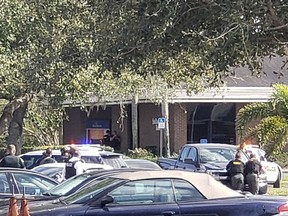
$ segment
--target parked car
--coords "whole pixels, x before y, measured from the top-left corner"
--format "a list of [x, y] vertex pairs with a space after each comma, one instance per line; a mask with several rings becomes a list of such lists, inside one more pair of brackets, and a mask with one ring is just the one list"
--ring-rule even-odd
[[160, 215], [207, 215], [244, 216], [251, 215], [255, 216], [259, 215], [274, 215], [279, 213], [288, 212], [287, 197], [272, 197], [255, 195], [245, 196], [227, 187], [214, 179], [212, 176], [205, 173], [199, 173], [175, 170], [152, 170], [147, 171], [125, 172], [99, 178], [97, 182], [87, 185], [80, 190], [63, 199], [49, 203], [29, 206], [31, 216], [47, 216], [54, 215], [61, 216], [92, 215], [104, 216], [114, 215], [132, 216], [139, 215], [143, 216]]
[[33, 199], [36, 197], [42, 197], [42, 194], [53, 187], [59, 183], [57, 181], [51, 178], [36, 172], [30, 170], [14, 168], [10, 168], [4, 167], [6, 168], [0, 168], [0, 198], [2, 202], [6, 198], [10, 198], [13, 194], [16, 196], [23, 196], [23, 194], [29, 199]]
[[[119, 153], [110, 152], [108, 151], [104, 151], [98, 148], [87, 146], [89, 147], [80, 147], [79, 149], [81, 156], [82, 159], [87, 163], [96, 163], [100, 164], [109, 165], [113, 167], [114, 168], [120, 168], [127, 167], [127, 165], [123, 159], [123, 155]], [[37, 160], [39, 160], [42, 156], [43, 151], [33, 151], [20, 155], [20, 156], [24, 161], [27, 169], [31, 169], [37, 165]], [[52, 150], [52, 156], [57, 162], [61, 161], [61, 153], [60, 149], [54, 149], [56, 150]]]
[[267, 160], [265, 151], [258, 146], [256, 145], [246, 145], [245, 149], [247, 154], [255, 153], [257, 160], [259, 160], [264, 169], [267, 179], [268, 184], [274, 185], [272, 186], [275, 188], [280, 188], [282, 179], [283, 179], [283, 171], [281, 167], [281, 166], [274, 162], [271, 162]]
[[[220, 181], [225, 185], [230, 186], [230, 179], [226, 167], [230, 160], [235, 159], [235, 155], [237, 151], [236, 145], [211, 143], [212, 144], [186, 144], [181, 147], [180, 153], [178, 158], [158, 158], [158, 164], [164, 169], [175, 169], [186, 170], [194, 172], [205, 172], [211, 174], [216, 179]], [[267, 181], [267, 177], [265, 173], [261, 173], [259, 181], [259, 194], [263, 194], [267, 193], [268, 187]], [[241, 150], [241, 159], [245, 164], [249, 158], [245, 152]]]
[[[46, 164], [43, 164], [30, 169], [36, 172], [42, 173], [42, 174], [50, 177], [58, 181], [59, 182], [61, 182], [65, 180], [65, 168], [66, 164], [64, 163], [50, 163]], [[96, 170], [110, 170], [114, 168], [109, 165], [100, 164], [94, 163], [84, 163], [85, 167], [85, 172], [91, 169]]]
[[162, 168], [156, 163], [148, 160], [142, 159], [124, 159], [124, 160], [128, 166], [130, 168], [134, 168], [149, 169], [162, 170]]

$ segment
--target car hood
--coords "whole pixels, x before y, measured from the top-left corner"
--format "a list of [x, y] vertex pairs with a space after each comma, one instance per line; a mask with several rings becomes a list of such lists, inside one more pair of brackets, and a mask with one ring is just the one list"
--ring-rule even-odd
[[227, 171], [226, 170], [227, 163], [225, 162], [206, 162], [208, 163], [204, 163], [202, 164], [203, 168], [205, 168], [207, 170], [217, 170], [221, 171], [223, 170]]

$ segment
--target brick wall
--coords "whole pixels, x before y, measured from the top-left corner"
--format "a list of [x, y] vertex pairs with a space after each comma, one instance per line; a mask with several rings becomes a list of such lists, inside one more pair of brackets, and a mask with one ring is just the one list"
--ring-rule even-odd
[[187, 143], [187, 117], [186, 104], [181, 104], [181, 106], [178, 104], [170, 104], [169, 107], [169, 111], [170, 119], [169, 117], [170, 123], [169, 121], [170, 128], [169, 126], [170, 132], [170, 147], [172, 154], [173, 152], [178, 153], [183, 144]]

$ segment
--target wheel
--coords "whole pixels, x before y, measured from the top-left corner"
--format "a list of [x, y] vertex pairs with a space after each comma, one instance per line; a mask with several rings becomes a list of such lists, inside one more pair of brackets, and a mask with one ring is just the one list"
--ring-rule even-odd
[[273, 188], [280, 188], [281, 186], [281, 179], [280, 174], [278, 174], [278, 178], [277, 179], [273, 184]]
[[260, 195], [265, 194], [266, 194], [268, 190], [268, 185], [267, 184], [263, 185], [263, 186], [259, 188], [258, 194], [262, 194]]

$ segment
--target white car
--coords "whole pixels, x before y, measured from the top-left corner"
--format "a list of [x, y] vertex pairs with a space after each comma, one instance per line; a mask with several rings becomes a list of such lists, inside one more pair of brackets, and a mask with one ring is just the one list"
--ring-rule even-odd
[[[61, 182], [65, 180], [65, 168], [66, 164], [64, 163], [46, 163], [48, 164], [43, 164], [32, 168], [33, 171], [38, 172], [45, 175], [57, 180], [59, 182]], [[95, 170], [112, 170], [113, 168], [112, 166], [108, 165], [93, 163], [84, 163], [85, 171], [86, 172], [92, 169]]]
[[256, 156], [257, 160], [259, 160], [267, 176], [267, 183], [273, 185], [274, 188], [280, 188], [282, 179], [283, 179], [283, 171], [282, 169], [277, 163], [268, 161], [266, 157], [265, 156], [266, 154], [264, 150], [257, 147], [253, 145], [254, 146], [246, 146], [245, 149], [248, 154], [254, 153]]
[[[123, 158], [122, 154], [106, 151], [104, 151], [98, 148], [92, 147], [88, 145], [86, 146], [82, 146], [80, 145], [76, 147], [79, 149], [81, 155], [81, 159], [82, 159], [87, 163], [92, 163], [108, 165], [112, 166], [114, 168], [124, 168], [128, 167]], [[37, 160], [39, 160], [42, 156], [43, 150], [36, 150], [38, 151], [33, 151], [22, 154], [20, 156], [24, 161], [25, 165], [27, 169], [31, 169], [36, 166], [37, 166]], [[61, 153], [60, 149], [53, 149], [52, 152], [52, 157], [58, 162], [62, 161], [61, 160]]]

